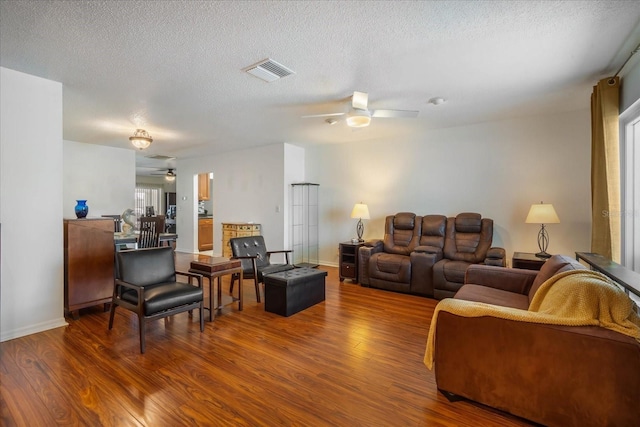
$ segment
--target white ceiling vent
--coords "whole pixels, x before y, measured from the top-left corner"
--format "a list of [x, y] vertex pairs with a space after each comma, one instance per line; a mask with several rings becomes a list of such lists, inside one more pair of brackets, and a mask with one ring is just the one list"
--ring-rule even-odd
[[269, 58], [244, 69], [248, 73], [253, 75], [267, 82], [272, 82], [281, 78], [285, 77], [294, 73], [295, 72]]
[[163, 155], [152, 155], [148, 156], [144, 156], [151, 159], [160, 160], [172, 160], [176, 158], [174, 157]]

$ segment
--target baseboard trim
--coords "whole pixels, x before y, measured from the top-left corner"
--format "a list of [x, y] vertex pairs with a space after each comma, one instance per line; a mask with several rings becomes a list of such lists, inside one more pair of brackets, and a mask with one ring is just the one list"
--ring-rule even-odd
[[61, 318], [23, 327], [8, 331], [2, 331], [0, 334], [0, 342], [2, 342], [21, 337], [37, 333], [56, 328], [61, 327], [67, 326], [68, 324], [64, 318], [64, 317]]

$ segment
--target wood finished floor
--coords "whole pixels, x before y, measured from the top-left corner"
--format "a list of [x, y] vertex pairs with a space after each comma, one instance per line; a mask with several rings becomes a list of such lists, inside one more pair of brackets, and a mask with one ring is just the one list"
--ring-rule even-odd
[[[107, 331], [108, 314], [99, 307], [83, 310], [79, 320], [68, 319], [68, 326], [0, 343], [0, 401], [2, 426], [46, 426], [63, 425], [86, 426], [244, 426], [528, 426], [527, 422], [504, 413], [466, 401], [452, 403], [437, 392], [434, 376], [422, 363], [429, 323], [436, 301], [429, 299], [361, 287], [348, 281], [339, 283], [336, 268], [320, 267], [328, 272], [326, 284], [326, 301], [287, 318], [265, 312], [262, 304], [257, 304], [251, 280], [244, 283], [245, 306], [242, 312], [237, 311], [237, 304], [226, 306], [213, 323], [205, 322], [205, 332], [199, 333], [197, 312], [191, 320], [186, 313], [148, 325], [146, 354], [140, 355], [136, 317], [126, 310], [117, 309], [113, 331]], [[224, 293], [228, 295], [228, 281], [224, 281]]]

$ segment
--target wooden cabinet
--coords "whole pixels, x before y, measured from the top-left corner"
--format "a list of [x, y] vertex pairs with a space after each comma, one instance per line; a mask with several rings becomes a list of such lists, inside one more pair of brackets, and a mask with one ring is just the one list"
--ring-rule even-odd
[[198, 200], [210, 200], [210, 191], [209, 186], [210, 182], [209, 173], [198, 174]]
[[351, 279], [356, 284], [358, 281], [359, 248], [363, 243], [344, 242], [339, 244], [339, 280], [343, 282], [345, 278]]
[[79, 309], [100, 304], [107, 304], [111, 302], [114, 280], [114, 254], [115, 250], [114, 237], [114, 227], [112, 218], [86, 218], [82, 219], [64, 219], [64, 308], [66, 313], [77, 319]]
[[199, 223], [198, 230], [198, 250], [202, 251], [209, 250], [213, 250], [213, 218], [202, 218], [197, 222]]
[[231, 257], [232, 255], [231, 248], [229, 244], [229, 239], [236, 237], [242, 237], [256, 235], [261, 235], [261, 224], [243, 223], [222, 223], [222, 253], [223, 257]]

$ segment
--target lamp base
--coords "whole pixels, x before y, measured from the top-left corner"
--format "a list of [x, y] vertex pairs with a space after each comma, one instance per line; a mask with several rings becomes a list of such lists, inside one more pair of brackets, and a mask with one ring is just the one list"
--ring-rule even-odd
[[535, 254], [536, 257], [541, 258], [547, 259], [553, 256], [545, 251], [542, 251]]

